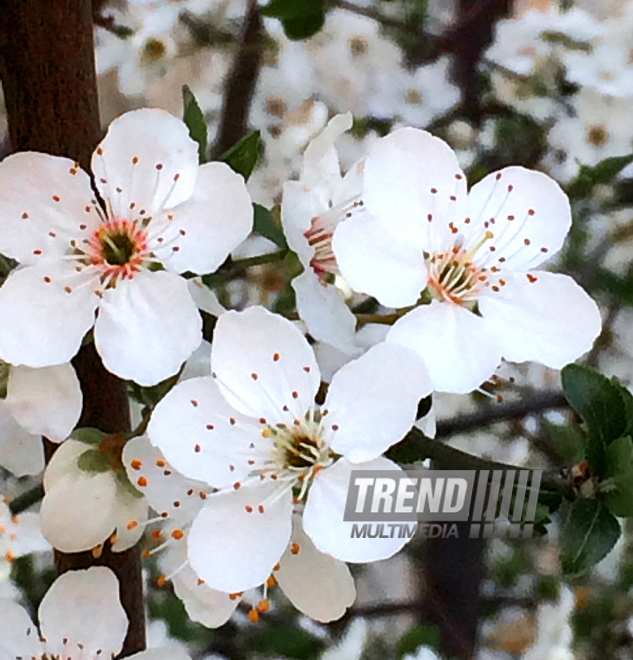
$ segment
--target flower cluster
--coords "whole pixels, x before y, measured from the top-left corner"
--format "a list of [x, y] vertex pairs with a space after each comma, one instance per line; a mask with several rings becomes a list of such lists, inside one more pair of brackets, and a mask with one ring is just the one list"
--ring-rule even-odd
[[[258, 305], [228, 312], [198, 276], [218, 270], [253, 230], [253, 206], [243, 178], [220, 161], [199, 165], [198, 147], [181, 121], [163, 111], [145, 109], [127, 113], [114, 122], [92, 157], [92, 179], [72, 160], [31, 152], [10, 155], [0, 165], [0, 252], [20, 263], [0, 289], [0, 337], [0, 357], [11, 365], [6, 400], [0, 402], [0, 461], [19, 475], [42, 469], [41, 451], [26, 448], [34, 432], [63, 443], [45, 469], [42, 532], [62, 552], [125, 550], [138, 542], [148, 525], [163, 552], [161, 561], [191, 617], [211, 627], [226, 622], [248, 590], [257, 590], [252, 620], [271, 607], [267, 592], [277, 583], [295, 605], [319, 622], [340, 618], [356, 598], [348, 563], [374, 562], [392, 556], [405, 545], [407, 538], [351, 538], [351, 523], [343, 519], [351, 471], [403, 469], [383, 454], [405, 437], [418, 418], [418, 404], [434, 392], [469, 393], [493, 376], [501, 361], [535, 362], [557, 369], [587, 353], [601, 329], [600, 313], [594, 302], [570, 276], [537, 269], [560, 250], [571, 225], [570, 205], [561, 188], [545, 174], [513, 166], [491, 173], [469, 189], [454, 152], [441, 140], [420, 129], [400, 128], [379, 139], [342, 175], [336, 144], [352, 126], [352, 114], [335, 116], [305, 150], [300, 177], [284, 184], [281, 212], [286, 238], [304, 270], [292, 281], [300, 323]], [[76, 428], [81, 406], [79, 383], [69, 361], [91, 341], [108, 371], [129, 382], [141, 399], [156, 384], [135, 434], [106, 434], [94, 429]], [[113, 579], [103, 568], [59, 578], [42, 605], [42, 642], [13, 605], [14, 642], [34, 657], [59, 653], [55, 644], [63, 637], [73, 648], [118, 653], [124, 620], [114, 599], [109, 637], [89, 643], [77, 630], [62, 634], [49, 620], [49, 604], [63, 592], [75, 603], [89, 599], [88, 579], [102, 580], [104, 593]], [[337, 351], [339, 365], [319, 364], [311, 342]], [[210, 349], [203, 341], [201, 309], [216, 317]], [[379, 325], [362, 324], [354, 305], [370, 302]], [[21, 452], [39, 456], [37, 466], [24, 466]]]

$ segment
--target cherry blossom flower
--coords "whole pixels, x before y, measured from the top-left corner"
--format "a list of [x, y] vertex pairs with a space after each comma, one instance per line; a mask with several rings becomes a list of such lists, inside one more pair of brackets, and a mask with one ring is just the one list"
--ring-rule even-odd
[[305, 271], [293, 280], [292, 285], [296, 293], [297, 309], [313, 336], [349, 354], [360, 353], [354, 343], [356, 319], [344, 300], [344, 294], [335, 283], [340, 274], [332, 248], [332, 238], [337, 226], [357, 203], [361, 192], [361, 167], [356, 164], [345, 177], [341, 176], [339, 161], [334, 142], [352, 126], [352, 114], [348, 113], [333, 118], [322, 132], [310, 143], [305, 151], [301, 175], [299, 181], [287, 181], [283, 186], [282, 220], [289, 245], [297, 253]]
[[17, 515], [12, 515], [7, 500], [2, 500], [0, 495], [0, 559], [11, 563], [18, 557], [35, 552], [42, 552], [50, 550], [50, 546], [41, 534], [38, 513], [28, 512]]
[[70, 363], [57, 366], [35, 369], [27, 367], [9, 367], [6, 399], [0, 401], [0, 464], [17, 476], [36, 474], [44, 469], [44, 456], [41, 435], [55, 442], [60, 442], [70, 435], [80, 416], [82, 405], [82, 395], [77, 377]]
[[[128, 627], [128, 620], [119, 598], [119, 584], [113, 572], [106, 567], [92, 567], [86, 570], [70, 571], [58, 577], [44, 597], [39, 608], [39, 632], [24, 608], [8, 599], [0, 600], [0, 655], [4, 658], [16, 658], [27, 657], [33, 659], [62, 658], [69, 660], [104, 658], [108, 660], [115, 657], [121, 651]], [[187, 660], [189, 656], [180, 649], [151, 649], [129, 656], [137, 660]]]
[[42, 367], [65, 363], [77, 352], [84, 336], [94, 324], [94, 343], [107, 369], [119, 376], [148, 386], [173, 375], [201, 341], [201, 319], [180, 272], [208, 273], [215, 270], [252, 229], [252, 206], [242, 177], [220, 162], [198, 166], [198, 150], [183, 122], [160, 110], [144, 109], [127, 113], [115, 121], [93, 155], [92, 168], [103, 206], [96, 200], [88, 175], [69, 159], [33, 152], [17, 153], [0, 162], [0, 210], [5, 220], [0, 229], [0, 251], [23, 264], [11, 274], [0, 291], [0, 315], [13, 321], [0, 327], [0, 355], [12, 364]]
[[341, 561], [364, 562], [390, 557], [404, 545], [404, 539], [350, 539], [351, 523], [342, 521], [351, 470], [401, 469], [380, 454], [403, 437], [414, 422], [418, 401], [432, 390], [423, 364], [411, 350], [382, 342], [335, 373], [322, 408], [313, 403], [321, 382], [314, 354], [298, 329], [285, 319], [256, 306], [242, 312], [227, 311], [217, 321], [212, 349], [212, 377], [191, 379], [176, 386], [156, 407], [147, 434], [169, 462], [186, 477], [201, 480], [219, 490], [208, 494], [191, 527], [188, 542], [188, 556], [193, 570], [213, 589], [229, 593], [243, 591], [265, 582], [291, 542], [293, 508], [303, 506], [303, 528], [317, 549]]
[[[40, 518], [42, 532], [53, 547], [64, 552], [78, 552], [101, 548], [104, 543], [109, 540], [115, 552], [123, 551], [136, 544], [143, 532], [142, 522], [147, 518], [148, 505], [143, 495], [134, 488], [127, 478], [121, 458], [125, 439], [117, 435], [108, 436], [93, 430], [89, 442], [70, 438], [60, 446], [47, 466], [44, 475], [45, 495], [41, 505]], [[75, 433], [77, 437], [87, 438], [84, 429]]]
[[[160, 584], [171, 579], [176, 594], [184, 603], [190, 618], [210, 628], [220, 627], [230, 618], [241, 600], [241, 596], [211, 589], [189, 565], [186, 547], [189, 527], [203, 506], [211, 490], [206, 483], [184, 477], [167, 462], [160, 451], [143, 436], [129, 440], [123, 451], [123, 461], [130, 481], [138, 487], [159, 517], [148, 521], [131, 520], [127, 524], [134, 527], [160, 521], [165, 524], [161, 528], [152, 530], [151, 539], [161, 542], [153, 550], [144, 552], [148, 556], [164, 549], [160, 556], [160, 564], [165, 573], [160, 579]], [[300, 516], [294, 515], [293, 534], [282, 557], [262, 586], [263, 593], [255, 597], [256, 606], [251, 609], [251, 617], [257, 617], [270, 607], [268, 597], [269, 590], [277, 583], [294, 606], [315, 620], [326, 622], [340, 618], [354, 601], [356, 594], [353, 578], [346, 564], [318, 551], [302, 527]]]
[[544, 174], [519, 167], [509, 167], [487, 176], [467, 193], [465, 178], [452, 151], [444, 142], [424, 131], [407, 128], [398, 130], [376, 143], [365, 161], [362, 204], [337, 230], [332, 243], [340, 271], [353, 289], [375, 296], [383, 304], [407, 312], [394, 324], [386, 340], [415, 349], [424, 359], [436, 391], [468, 393], [493, 374], [502, 357], [513, 362], [534, 361], [558, 369], [587, 352], [600, 331], [601, 321], [597, 306], [573, 279], [565, 275], [533, 270], [560, 249], [571, 224], [569, 201], [558, 185]]

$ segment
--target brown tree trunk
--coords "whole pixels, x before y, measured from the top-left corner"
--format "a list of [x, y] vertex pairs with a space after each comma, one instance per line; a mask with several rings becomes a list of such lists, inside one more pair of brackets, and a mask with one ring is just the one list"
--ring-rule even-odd
[[[91, 2], [87, 0], [4, 0], [0, 5], [0, 70], [8, 115], [10, 144], [13, 151], [34, 150], [73, 158], [88, 170], [92, 152], [101, 136], [96, 83]], [[81, 349], [74, 362], [81, 384], [84, 397], [84, 408], [80, 425], [97, 427], [106, 432], [122, 432], [130, 430], [129, 410], [125, 383], [104, 370], [92, 344]], [[55, 553], [59, 573], [98, 564], [110, 567], [119, 577], [122, 603], [131, 622], [121, 655], [129, 655], [145, 648], [145, 628], [140, 556], [138, 548], [114, 555], [107, 546], [98, 561], [94, 559], [91, 552], [72, 554]]]

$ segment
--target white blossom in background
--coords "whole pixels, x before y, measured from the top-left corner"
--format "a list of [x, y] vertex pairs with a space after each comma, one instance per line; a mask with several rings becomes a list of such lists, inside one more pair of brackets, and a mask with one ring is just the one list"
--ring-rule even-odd
[[283, 185], [282, 220], [289, 246], [296, 252], [304, 268], [304, 272], [293, 280], [298, 312], [315, 338], [351, 355], [360, 353], [354, 342], [356, 319], [346, 303], [344, 293], [335, 283], [340, 274], [332, 248], [332, 238], [338, 225], [359, 201], [362, 182], [360, 163], [353, 167], [345, 177], [341, 175], [338, 157], [334, 144], [339, 137], [353, 125], [351, 113], [334, 117], [320, 135], [309, 144], [304, 155], [302, 171], [298, 181], [288, 181]]
[[402, 52], [396, 42], [380, 35], [380, 25], [372, 19], [339, 9], [328, 11], [323, 29], [302, 44], [310, 57], [314, 79], [313, 92], [335, 112], [351, 111], [354, 115], [363, 116], [372, 114], [371, 102], [374, 97], [382, 95], [384, 89], [389, 88], [391, 82], [390, 77], [402, 66]]
[[41, 533], [38, 514], [31, 512], [22, 513], [18, 515], [12, 515], [7, 500], [3, 501], [0, 495], [0, 562], [4, 561], [11, 563], [19, 557], [36, 552], [44, 552], [50, 550], [50, 546]]
[[629, 155], [633, 150], [633, 127], [630, 119], [631, 97], [620, 97], [603, 95], [591, 89], [581, 89], [572, 100], [572, 114], [559, 117], [548, 132], [548, 151], [543, 162], [554, 177], [563, 182], [571, 181], [578, 173], [581, 165], [592, 166], [609, 157]]
[[215, 270], [252, 229], [252, 206], [242, 177], [220, 162], [198, 165], [198, 148], [181, 121], [163, 111], [146, 109], [130, 112], [115, 120], [93, 155], [92, 165], [97, 187], [106, 205], [102, 209], [91, 190], [89, 176], [70, 160], [34, 152], [15, 153], [0, 164], [0, 210], [7, 221], [0, 227], [0, 251], [22, 263], [0, 290], [0, 316], [14, 320], [0, 327], [0, 355], [12, 364], [42, 367], [67, 362], [77, 351], [85, 334], [94, 326], [94, 343], [108, 371], [146, 386], [154, 384], [175, 373], [201, 342], [201, 319], [180, 272], [191, 271], [204, 274]]
[[171, 65], [178, 51], [178, 46], [173, 36], [173, 32], [178, 20], [180, 9], [175, 3], [155, 3], [151, 6], [131, 5], [125, 12], [109, 9], [108, 13], [119, 28], [123, 27], [133, 32], [128, 36], [122, 37], [105, 28], [97, 28], [95, 37], [96, 47], [97, 73], [102, 74], [116, 67], [119, 89], [123, 95], [135, 97], [142, 95], [152, 81], [163, 76]]
[[612, 18], [601, 23], [601, 29], [594, 40], [590, 49], [569, 50], [564, 57], [567, 79], [584, 87], [593, 89], [603, 94], [621, 97], [633, 95], [633, 63], [631, 59], [631, 44], [630, 37], [633, 26], [633, 7], [629, 1], [619, 16]]
[[[31, 620], [25, 609], [10, 600], [0, 600], [0, 656], [11, 660], [21, 657], [44, 660], [53, 657], [62, 657], [66, 660], [76, 660], [101, 657], [108, 659], [115, 657], [121, 651], [128, 627], [128, 619], [119, 600], [119, 583], [113, 572], [106, 567], [92, 567], [86, 570], [70, 571], [58, 577], [44, 597], [38, 611], [39, 629]], [[137, 660], [188, 660], [189, 656], [180, 648], [152, 649], [128, 656]]]
[[60, 446], [47, 466], [43, 476], [45, 493], [40, 510], [40, 523], [43, 534], [54, 548], [69, 553], [98, 549], [109, 539], [114, 552], [121, 552], [135, 545], [142, 535], [148, 512], [148, 504], [141, 492], [137, 491], [128, 481], [121, 458], [122, 450], [122, 440], [116, 436], [106, 436], [99, 446], [70, 438]]
[[460, 92], [456, 85], [452, 84], [450, 70], [452, 62], [450, 57], [445, 56], [432, 63], [418, 67], [412, 71], [393, 72], [391, 78], [398, 88], [393, 90], [396, 94], [388, 93], [382, 98], [383, 108], [372, 108], [372, 115], [386, 118], [394, 116], [407, 125], [423, 128], [439, 117], [450, 111], [460, 101]]
[[561, 595], [558, 603], [541, 605], [538, 610], [537, 637], [536, 643], [522, 656], [522, 660], [575, 660], [576, 656], [571, 648], [573, 634], [569, 619], [575, 607], [574, 593], [567, 587], [562, 586]]
[[355, 617], [349, 624], [340, 642], [335, 646], [326, 650], [320, 657], [320, 660], [360, 660], [367, 640], [368, 630], [369, 626], [365, 618], [359, 617]]
[[303, 529], [319, 551], [343, 561], [358, 562], [372, 561], [394, 555], [407, 539], [350, 539], [351, 524], [342, 520], [351, 469], [401, 469], [380, 454], [402, 438], [414, 422], [418, 401], [432, 390], [423, 363], [417, 360], [415, 353], [401, 347], [382, 343], [343, 367], [332, 379], [325, 404], [320, 408], [313, 402], [321, 381], [314, 354], [301, 334], [290, 322], [257, 306], [242, 312], [226, 312], [217, 321], [212, 349], [212, 377], [181, 382], [159, 403], [149, 424], [148, 435], [168, 460], [181, 474], [219, 489], [206, 497], [205, 504], [194, 520], [189, 533], [188, 556], [193, 569], [212, 589], [232, 593], [264, 584], [292, 538], [292, 510], [303, 503]]
[[404, 656], [402, 660], [440, 660], [440, 658], [432, 648], [427, 646], [420, 646], [415, 653], [409, 653]]
[[[331, 244], [341, 273], [353, 289], [376, 297], [383, 305], [402, 309], [403, 315], [387, 334], [387, 341], [412, 348], [423, 357], [436, 391], [468, 393], [492, 375], [502, 358], [514, 362], [535, 361], [558, 370], [590, 349], [602, 326], [597, 304], [569, 276], [534, 270], [561, 248], [572, 221], [569, 203], [561, 188], [545, 174], [513, 166], [487, 176], [467, 193], [466, 180], [453, 151], [444, 142], [423, 131], [405, 127], [378, 141], [364, 162], [362, 204], [354, 208], [353, 217], [340, 224]], [[431, 304], [420, 304], [423, 291]]]
[[9, 367], [9, 376], [7, 386], [7, 397], [0, 401], [0, 464], [18, 477], [38, 473], [44, 469], [44, 454], [41, 435], [54, 442], [61, 442], [69, 436], [79, 419], [83, 400], [78, 379], [73, 368], [69, 363], [56, 366], [34, 369], [27, 367]]
[[499, 67], [491, 66], [491, 81], [495, 97], [520, 112], [531, 116], [539, 121], [556, 120], [566, 111], [566, 104], [561, 98], [561, 83], [566, 77], [566, 57], [591, 50], [595, 39], [604, 32], [603, 26], [594, 18], [582, 9], [575, 7], [568, 11], [561, 10], [557, 3], [551, 3], [545, 10], [532, 9], [519, 16], [498, 21], [495, 26], [495, 37], [492, 45], [486, 52], [485, 57]]

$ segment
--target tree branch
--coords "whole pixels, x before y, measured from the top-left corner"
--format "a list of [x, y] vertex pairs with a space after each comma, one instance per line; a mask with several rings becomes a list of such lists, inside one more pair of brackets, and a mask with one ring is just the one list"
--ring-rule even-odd
[[232, 69], [227, 78], [224, 100], [218, 135], [214, 149], [215, 154], [219, 155], [225, 152], [247, 134], [249, 122], [250, 107], [260, 71], [265, 43], [263, 23], [256, 0], [250, 0], [244, 28], [236, 54]]
[[[91, 0], [5, 0], [0, 6], [0, 68], [7, 110], [10, 140], [13, 150], [34, 150], [71, 158], [79, 162], [84, 169], [89, 169], [92, 151], [101, 137], [95, 70]], [[80, 381], [84, 399], [84, 407], [80, 425], [97, 427], [106, 432], [129, 432], [129, 413], [126, 384], [105, 370], [93, 345], [83, 346], [73, 362]], [[97, 561], [90, 552], [74, 554], [54, 553], [59, 573], [98, 564], [110, 567], [119, 579], [121, 600], [130, 622], [121, 656], [130, 655], [145, 648], [145, 625], [140, 556], [138, 547], [116, 555], [107, 546]], [[46, 443], [46, 452], [49, 460], [56, 447], [52, 443]]]

